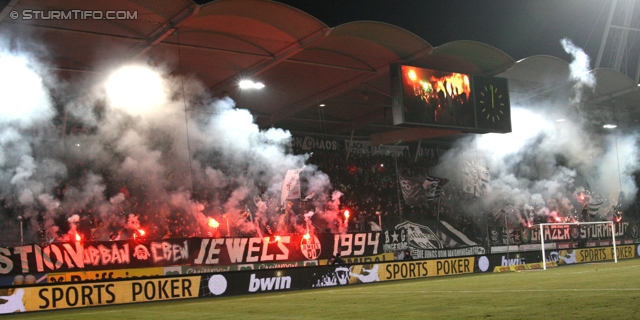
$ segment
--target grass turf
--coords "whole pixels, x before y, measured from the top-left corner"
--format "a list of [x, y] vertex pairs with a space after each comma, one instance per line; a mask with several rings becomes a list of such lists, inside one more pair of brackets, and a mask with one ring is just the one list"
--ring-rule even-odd
[[302, 319], [387, 319], [391, 318], [434, 319], [541, 319], [545, 318], [566, 319], [640, 319], [640, 259], [625, 259], [616, 264], [610, 262], [583, 264], [553, 268], [547, 270], [507, 273], [440, 277], [362, 285], [218, 298], [208, 298], [43, 312], [18, 315], [1, 316], [0, 320], [19, 319], [154, 319]]

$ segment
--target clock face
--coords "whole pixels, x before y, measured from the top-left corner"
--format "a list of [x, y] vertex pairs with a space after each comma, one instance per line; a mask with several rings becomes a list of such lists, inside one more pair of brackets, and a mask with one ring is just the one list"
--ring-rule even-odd
[[478, 128], [487, 129], [491, 131], [506, 132], [511, 132], [510, 107], [508, 89], [506, 79], [500, 78], [478, 77], [474, 77], [474, 86], [476, 102], [476, 111]]
[[505, 111], [506, 103], [504, 100], [505, 95], [500, 91], [498, 87], [494, 87], [492, 83], [491, 85], [486, 86], [481, 90], [480, 95], [481, 96], [479, 100], [481, 110], [480, 111], [480, 116], [484, 117], [494, 123], [497, 121], [504, 121], [506, 117]]

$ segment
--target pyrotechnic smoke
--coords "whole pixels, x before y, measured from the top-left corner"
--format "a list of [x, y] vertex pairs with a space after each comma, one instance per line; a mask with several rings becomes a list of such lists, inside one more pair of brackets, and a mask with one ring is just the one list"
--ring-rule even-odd
[[[213, 99], [196, 79], [171, 75], [171, 71], [162, 66], [132, 65], [105, 71], [104, 76], [84, 79], [83, 83], [60, 83], [51, 77], [32, 55], [9, 48], [6, 41], [0, 41], [0, 195], [2, 203], [1, 219], [14, 219], [19, 214], [30, 220], [34, 242], [39, 229], [50, 241], [72, 230], [81, 232], [82, 218], [94, 219], [97, 240], [107, 240], [109, 234], [128, 229], [135, 230], [146, 225], [160, 238], [167, 230], [174, 236], [206, 236], [208, 232], [208, 217], [214, 217], [226, 229], [224, 214], [237, 236], [260, 234], [252, 220], [258, 216], [263, 223], [276, 221], [281, 212], [277, 202], [286, 170], [302, 167], [309, 156], [291, 154], [287, 151], [291, 137], [290, 132], [275, 128], [260, 130], [249, 111], [237, 108], [231, 99]], [[322, 214], [315, 215], [314, 219], [328, 219], [338, 198], [329, 200], [330, 180], [315, 168], [309, 167], [312, 178], [305, 194], [314, 193], [314, 203]]]
[[593, 89], [596, 83], [595, 76], [591, 73], [589, 73], [590, 67], [590, 60], [588, 55], [580, 48], [574, 45], [572, 41], [566, 38], [561, 40], [562, 47], [567, 53], [571, 55], [573, 59], [570, 64], [570, 75], [569, 80], [573, 81], [574, 85], [573, 89], [574, 96], [571, 101], [571, 105], [576, 106], [577, 107], [582, 100], [582, 93], [587, 88]]
[[[583, 112], [576, 112], [575, 107], [582, 103], [583, 92], [595, 86], [593, 75], [588, 73], [589, 57], [565, 38], [561, 43], [574, 60], [570, 64], [570, 75], [568, 81], [573, 82], [574, 93], [568, 101], [555, 97], [543, 98], [533, 103], [512, 103], [511, 117], [513, 132], [505, 134], [474, 135], [458, 141], [453, 149], [446, 153], [434, 171], [435, 175], [451, 178], [453, 185], [461, 188], [463, 179], [460, 169], [464, 167], [464, 160], [475, 160], [489, 168], [491, 176], [490, 187], [492, 191], [464, 210], [471, 214], [490, 211], [496, 208], [505, 208], [511, 224], [525, 223], [528, 212], [549, 217], [562, 216], [578, 213], [583, 205], [573, 197], [575, 191], [587, 189], [607, 200], [602, 211], [615, 204], [621, 190], [627, 195], [626, 199], [634, 199], [637, 189], [632, 175], [638, 168], [637, 137], [634, 132], [618, 130], [603, 134], [601, 128], [586, 120]], [[557, 122], [558, 118], [566, 118], [564, 122]]]

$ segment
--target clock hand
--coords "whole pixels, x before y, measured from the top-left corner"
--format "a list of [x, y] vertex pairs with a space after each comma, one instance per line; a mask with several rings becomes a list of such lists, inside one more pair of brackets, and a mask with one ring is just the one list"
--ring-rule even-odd
[[493, 109], [494, 107], [494, 94], [493, 85], [490, 86], [491, 90], [491, 94], [492, 102], [491, 104]]

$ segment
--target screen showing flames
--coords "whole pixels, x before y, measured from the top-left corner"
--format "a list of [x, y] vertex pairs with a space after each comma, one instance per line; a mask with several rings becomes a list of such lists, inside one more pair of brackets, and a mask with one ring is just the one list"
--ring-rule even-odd
[[404, 122], [409, 123], [453, 127], [475, 127], [476, 122], [474, 108], [471, 80], [471, 75], [426, 69], [403, 65], [400, 70], [401, 76], [404, 112]]

